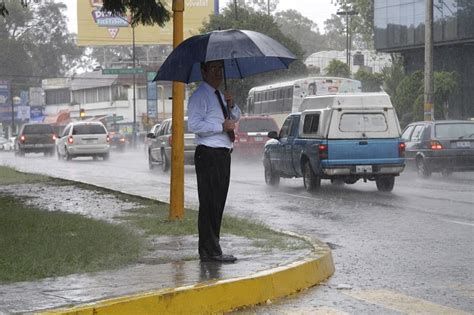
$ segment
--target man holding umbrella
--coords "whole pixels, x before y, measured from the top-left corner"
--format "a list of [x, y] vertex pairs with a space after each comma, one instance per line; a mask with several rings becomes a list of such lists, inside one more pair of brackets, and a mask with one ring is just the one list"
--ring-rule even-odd
[[224, 64], [222, 60], [218, 60], [201, 63], [201, 73], [203, 81], [190, 98], [188, 104], [188, 127], [190, 131], [195, 133], [197, 145], [194, 158], [196, 171], [199, 201], [198, 227], [199, 233], [199, 253], [201, 261], [214, 261], [224, 263], [233, 263], [238, 259], [232, 255], [224, 255], [220, 246], [220, 229], [230, 181], [231, 154], [233, 146], [235, 122], [240, 118], [241, 114], [239, 107], [234, 104], [232, 95], [226, 91], [224, 95], [218, 90], [223, 80], [223, 68]]
[[240, 109], [234, 105], [232, 96], [227, 93], [223, 94], [217, 90], [223, 80], [226, 89], [226, 79], [240, 79], [263, 72], [285, 69], [297, 58], [287, 48], [266, 35], [255, 31], [231, 29], [227, 30], [218, 30], [190, 37], [177, 46], [167, 58], [157, 73], [154, 81], [165, 80], [188, 83], [204, 80], [188, 101], [188, 128], [195, 133], [198, 146], [195, 153], [195, 163], [198, 185], [199, 205], [199, 254], [202, 261], [235, 262], [236, 258], [230, 255], [223, 255], [219, 242], [221, 221], [229, 187], [231, 154], [234, 137], [234, 126], [241, 114]]

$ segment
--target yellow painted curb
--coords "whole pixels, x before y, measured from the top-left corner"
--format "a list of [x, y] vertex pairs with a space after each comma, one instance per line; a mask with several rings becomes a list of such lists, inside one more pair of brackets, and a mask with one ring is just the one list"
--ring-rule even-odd
[[335, 270], [331, 252], [327, 244], [314, 240], [310, 240], [314, 248], [313, 252], [307, 257], [302, 260], [283, 266], [264, 271], [245, 277], [201, 283], [194, 285], [156, 291], [107, 300], [91, 304], [65, 309], [52, 310], [40, 313], [44, 315], [48, 314], [79, 315], [123, 314], [206, 314], [223, 312], [246, 306], [254, 305], [286, 296], [315, 285], [331, 276]]

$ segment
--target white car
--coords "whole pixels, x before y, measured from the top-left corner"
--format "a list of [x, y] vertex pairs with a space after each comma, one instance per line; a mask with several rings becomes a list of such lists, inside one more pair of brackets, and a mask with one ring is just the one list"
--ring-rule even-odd
[[106, 127], [100, 122], [91, 122], [75, 121], [77, 122], [72, 122], [65, 127], [56, 144], [58, 159], [66, 158], [64, 159], [69, 160], [76, 157], [89, 156], [94, 158], [101, 157], [105, 160], [109, 159], [110, 145], [110, 138]]

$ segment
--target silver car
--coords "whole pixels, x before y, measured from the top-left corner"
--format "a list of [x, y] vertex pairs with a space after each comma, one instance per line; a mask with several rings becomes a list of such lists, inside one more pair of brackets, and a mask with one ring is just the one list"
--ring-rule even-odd
[[[172, 119], [166, 119], [154, 133], [148, 133], [147, 137], [150, 143], [148, 147], [148, 158], [149, 168], [153, 169], [155, 165], [161, 165], [163, 171], [166, 172], [170, 169], [170, 163], [172, 143]], [[187, 117], [185, 117], [184, 124], [184, 165], [194, 165], [194, 154], [196, 146], [194, 134], [188, 131], [187, 122]]]
[[58, 159], [66, 158], [64, 159], [69, 160], [76, 157], [89, 156], [94, 158], [101, 157], [105, 160], [109, 159], [110, 143], [110, 139], [106, 127], [100, 122], [89, 122], [78, 121], [70, 123], [66, 126], [56, 144]]

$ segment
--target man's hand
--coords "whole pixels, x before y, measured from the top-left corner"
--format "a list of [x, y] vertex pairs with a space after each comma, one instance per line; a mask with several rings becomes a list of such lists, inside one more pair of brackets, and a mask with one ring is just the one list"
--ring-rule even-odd
[[227, 105], [231, 110], [234, 106], [234, 102], [233, 95], [229, 92], [231, 91], [226, 90], [222, 93], [224, 94], [224, 98], [227, 104]]
[[223, 131], [227, 132], [235, 129], [235, 120], [227, 119], [226, 119], [222, 125], [223, 127]]

